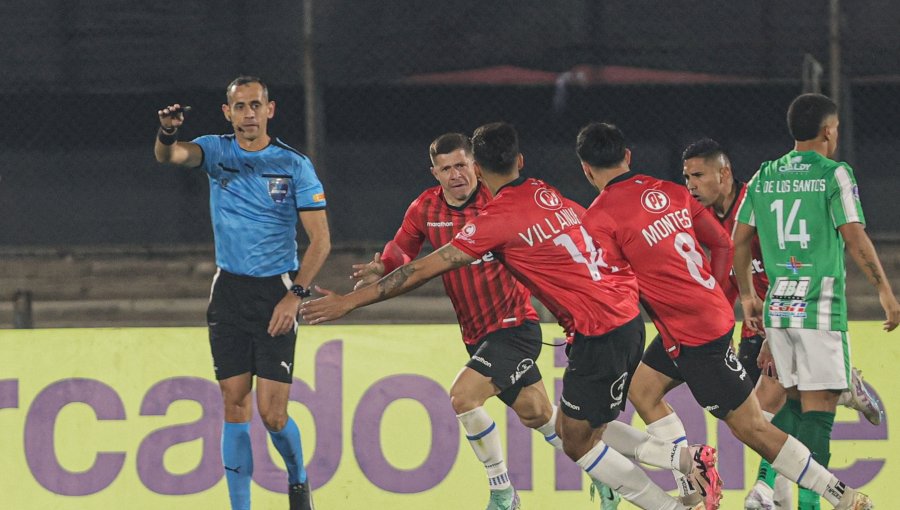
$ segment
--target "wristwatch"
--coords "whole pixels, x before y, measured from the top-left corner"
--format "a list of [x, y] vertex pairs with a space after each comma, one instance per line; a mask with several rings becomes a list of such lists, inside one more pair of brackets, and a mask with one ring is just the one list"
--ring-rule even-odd
[[302, 286], [303, 285], [295, 284], [290, 287], [289, 291], [298, 297], [303, 298], [307, 298], [311, 296], [311, 290]]

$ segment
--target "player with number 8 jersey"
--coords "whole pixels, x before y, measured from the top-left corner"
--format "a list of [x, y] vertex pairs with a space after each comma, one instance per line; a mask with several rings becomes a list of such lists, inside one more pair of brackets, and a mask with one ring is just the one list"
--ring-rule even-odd
[[[659, 331], [667, 352], [674, 358], [678, 356], [681, 346], [699, 346], [725, 335], [734, 327], [733, 309], [718, 283], [727, 280], [730, 270], [732, 248], [728, 234], [704, 207], [691, 197], [683, 186], [644, 175], [628, 172], [609, 181], [583, 218], [587, 231], [597, 241], [610, 245], [625, 258], [632, 267], [638, 280], [641, 302]], [[702, 328], [698, 327], [696, 315], [701, 308], [705, 319]], [[700, 245], [710, 248], [712, 267]]]

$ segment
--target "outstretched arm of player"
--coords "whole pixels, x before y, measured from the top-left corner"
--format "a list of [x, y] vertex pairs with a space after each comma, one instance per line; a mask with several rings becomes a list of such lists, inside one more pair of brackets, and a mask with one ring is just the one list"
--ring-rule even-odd
[[694, 230], [699, 242], [709, 250], [712, 275], [723, 289], [730, 287], [730, 276], [734, 254], [734, 245], [729, 234], [713, 216], [709, 211], [701, 207], [699, 213], [694, 216]]
[[900, 305], [894, 295], [889, 281], [885, 273], [875, 249], [862, 224], [857, 222], [843, 224], [838, 229], [846, 244], [850, 255], [869, 281], [877, 290], [881, 304], [886, 316], [883, 326], [886, 331], [893, 331], [900, 323]]
[[160, 128], [155, 142], [154, 151], [157, 161], [161, 163], [169, 163], [191, 167], [198, 167], [203, 162], [203, 152], [199, 145], [191, 142], [181, 142], [177, 141], [178, 130], [184, 122], [184, 112], [190, 107], [184, 107], [178, 104], [174, 104], [157, 111], [160, 123]]
[[367, 263], [361, 264], [352, 264], [353, 273], [350, 278], [356, 280], [354, 287], [354, 291], [374, 283], [382, 277], [386, 271], [381, 252], [376, 252], [372, 260]]
[[412, 255], [402, 249], [398, 243], [393, 240], [387, 243], [382, 252], [377, 252], [372, 260], [364, 264], [355, 264], [351, 266], [354, 270], [350, 279], [356, 279], [354, 290], [373, 284], [386, 274], [391, 272], [397, 268], [413, 260], [420, 250], [422, 244], [419, 243], [417, 248]]
[[344, 295], [317, 288], [325, 297], [303, 303], [300, 310], [304, 320], [312, 324], [335, 320], [360, 307], [392, 298], [410, 291], [424, 284], [431, 279], [443, 273], [476, 261], [476, 259], [448, 243], [427, 256], [403, 265], [374, 284]]
[[762, 311], [762, 303], [753, 286], [751, 264], [752, 260], [751, 249], [751, 242], [756, 232], [755, 227], [741, 222], [737, 222], [733, 233], [734, 251], [734, 269], [740, 294], [745, 323], [747, 327], [759, 333], [764, 334]]

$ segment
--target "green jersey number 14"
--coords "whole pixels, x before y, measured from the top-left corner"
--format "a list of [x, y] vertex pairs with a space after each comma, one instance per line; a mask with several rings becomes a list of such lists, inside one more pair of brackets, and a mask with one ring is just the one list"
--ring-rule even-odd
[[[807, 232], [807, 223], [805, 219], [797, 219], [797, 214], [801, 207], [801, 199], [794, 199], [791, 208], [786, 219], [784, 217], [784, 201], [781, 199], [776, 199], [771, 203], [770, 210], [775, 213], [776, 217], [777, 231], [777, 238], [780, 249], [784, 250], [786, 242], [799, 242], [802, 249], [807, 249], [810, 240], [810, 236]], [[796, 225], [797, 231], [793, 232]]]

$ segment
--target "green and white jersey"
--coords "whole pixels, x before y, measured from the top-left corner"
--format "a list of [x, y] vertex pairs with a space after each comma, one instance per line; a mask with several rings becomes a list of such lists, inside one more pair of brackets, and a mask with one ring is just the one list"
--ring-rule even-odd
[[760, 242], [767, 276], [770, 283], [766, 298], [764, 314], [766, 327], [815, 329], [837, 331], [847, 331], [847, 310], [845, 290], [844, 242], [837, 229], [841, 225], [853, 222], [865, 223], [855, 178], [849, 165], [831, 160], [815, 152], [792, 151], [779, 159], [763, 163], [757, 173], [748, 184], [746, 194], [738, 212], [737, 221], [756, 227]]

